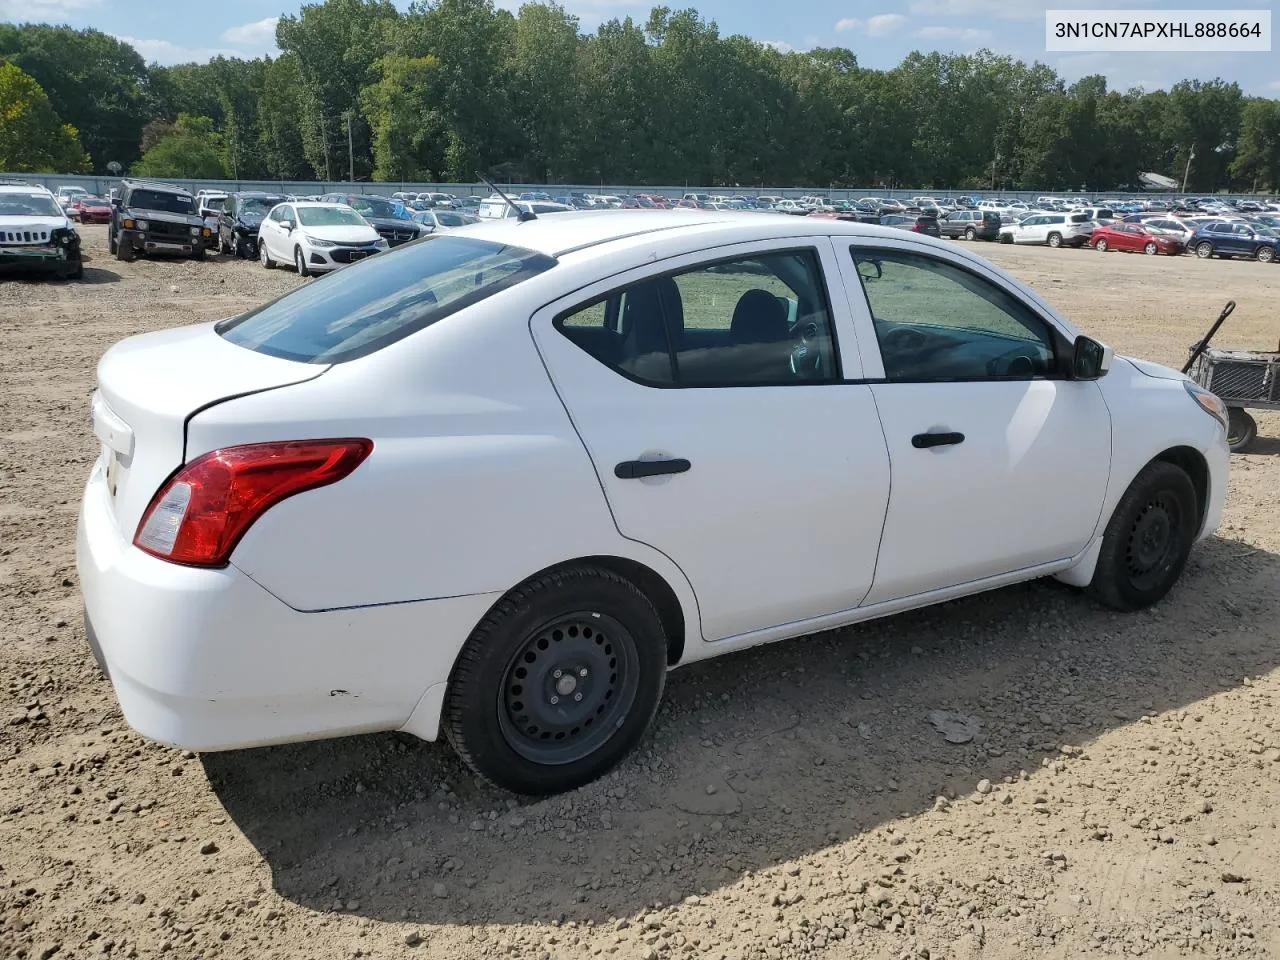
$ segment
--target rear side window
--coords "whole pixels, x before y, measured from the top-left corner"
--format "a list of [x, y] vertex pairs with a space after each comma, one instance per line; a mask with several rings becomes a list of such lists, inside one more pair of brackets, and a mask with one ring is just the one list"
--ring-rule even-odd
[[430, 238], [331, 273], [257, 309], [219, 324], [216, 331], [229, 341], [255, 351], [295, 361], [326, 364], [343, 362], [372, 353], [441, 319], [549, 269], [558, 262], [552, 257], [529, 250], [470, 238], [443, 236]]

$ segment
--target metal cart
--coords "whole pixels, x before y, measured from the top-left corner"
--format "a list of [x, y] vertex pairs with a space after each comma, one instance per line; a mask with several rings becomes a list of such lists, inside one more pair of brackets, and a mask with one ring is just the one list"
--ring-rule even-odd
[[1217, 395], [1228, 407], [1229, 417], [1227, 440], [1232, 453], [1246, 450], [1257, 436], [1257, 423], [1245, 409], [1280, 410], [1280, 344], [1276, 352], [1211, 349], [1209, 343], [1237, 304], [1230, 300], [1205, 337], [1190, 348], [1189, 358], [1182, 371], [1203, 387]]

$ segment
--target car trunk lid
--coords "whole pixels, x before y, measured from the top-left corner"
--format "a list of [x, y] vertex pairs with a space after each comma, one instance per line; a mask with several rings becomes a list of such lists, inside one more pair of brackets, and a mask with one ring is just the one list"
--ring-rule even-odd
[[158, 488], [185, 460], [186, 423], [193, 414], [220, 401], [306, 381], [321, 375], [329, 366], [287, 360], [248, 350], [228, 342], [215, 331], [213, 322], [135, 336], [112, 347], [100, 360], [97, 371], [98, 387], [90, 404], [94, 433], [101, 444], [101, 455], [112, 509], [121, 535], [131, 538], [142, 515]]

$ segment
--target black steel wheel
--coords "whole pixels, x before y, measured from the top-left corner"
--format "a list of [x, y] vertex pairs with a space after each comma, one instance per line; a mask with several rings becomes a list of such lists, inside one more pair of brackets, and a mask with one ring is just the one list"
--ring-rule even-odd
[[555, 569], [535, 577], [510, 591], [477, 626], [460, 653], [448, 685], [441, 726], [459, 756], [482, 778], [517, 793], [543, 795], [571, 789], [600, 777], [627, 755], [644, 734], [658, 706], [665, 680], [667, 644], [661, 621], [652, 602], [634, 584], [610, 570], [586, 564]]
[[529, 761], [554, 765], [571, 763], [591, 754], [613, 735], [619, 717], [624, 717], [634, 703], [638, 684], [638, 655], [635, 638], [618, 620], [597, 612], [579, 611], [552, 620], [532, 634], [507, 667], [498, 714], [503, 734], [511, 748]]
[[1257, 437], [1257, 424], [1253, 417], [1240, 407], [1228, 407], [1229, 417], [1227, 431], [1227, 441], [1229, 448], [1233, 453], [1245, 451]]
[[1172, 463], [1156, 461], [1144, 468], [1121, 498], [1106, 528], [1090, 591], [1100, 601], [1118, 610], [1135, 610], [1155, 603], [1166, 595], [1180, 575], [1200, 526], [1200, 506], [1194, 485], [1186, 472]]

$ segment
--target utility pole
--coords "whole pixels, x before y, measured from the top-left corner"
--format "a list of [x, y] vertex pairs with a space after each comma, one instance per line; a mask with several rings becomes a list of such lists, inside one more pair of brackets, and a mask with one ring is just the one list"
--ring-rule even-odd
[[354, 160], [353, 147], [352, 122], [353, 110], [346, 110], [345, 115], [347, 124], [349, 155], [349, 181], [354, 183]]
[[320, 112], [319, 119], [325, 163], [325, 178], [326, 182], [331, 182], [331, 176], [327, 135], [325, 127], [325, 116]]
[[1189, 172], [1191, 167], [1191, 163], [1195, 156], [1194, 144], [1190, 146], [1190, 151], [1184, 173], [1184, 177], [1181, 188], [1181, 193], [1185, 194], [1187, 189], [1187, 185], [1189, 178]]

